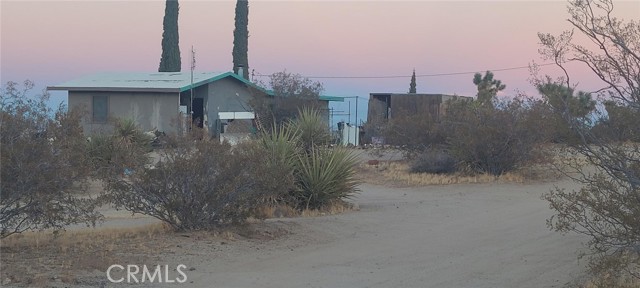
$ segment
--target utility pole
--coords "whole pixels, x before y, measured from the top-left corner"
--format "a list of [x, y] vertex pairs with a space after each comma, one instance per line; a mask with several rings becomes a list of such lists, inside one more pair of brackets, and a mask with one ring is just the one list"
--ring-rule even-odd
[[195, 51], [192, 44], [191, 51], [191, 64], [190, 71], [191, 75], [190, 76], [191, 80], [190, 91], [190, 126], [190, 130], [193, 130], [193, 81], [193, 77], [195, 66]]

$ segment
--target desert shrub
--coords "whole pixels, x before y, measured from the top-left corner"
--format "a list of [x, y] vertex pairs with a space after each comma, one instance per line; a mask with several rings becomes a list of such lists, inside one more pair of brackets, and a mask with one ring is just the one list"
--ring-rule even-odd
[[[573, 129], [572, 125], [584, 125], [589, 126], [591, 121], [590, 116], [595, 110], [596, 103], [592, 98], [591, 94], [578, 91], [577, 93], [571, 88], [555, 83], [548, 76], [545, 81], [536, 84], [538, 92], [544, 97], [544, 101], [551, 112], [549, 121], [546, 122], [550, 135], [551, 142], [573, 145], [579, 144], [582, 140], [579, 134]], [[576, 119], [580, 119], [580, 121], [572, 124], [562, 120], [567, 117], [572, 117]]]
[[32, 97], [27, 95], [33, 84], [25, 80], [25, 87], [22, 91], [15, 82], [9, 82], [0, 93], [1, 108], [0, 113], [0, 163], [1, 167], [0, 198], [0, 237], [4, 238], [9, 235], [33, 229], [62, 229], [65, 225], [81, 223], [94, 224], [101, 216], [94, 211], [95, 205], [94, 199], [86, 195], [86, 181], [91, 171], [86, 151], [86, 143], [80, 124], [82, 114], [78, 111], [66, 112], [63, 106], [54, 112], [46, 106], [47, 95]]
[[95, 172], [95, 177], [100, 179], [112, 173], [118, 174], [141, 167], [148, 163], [149, 159], [147, 154], [151, 149], [151, 138], [141, 131], [134, 121], [128, 120], [116, 119], [114, 125], [115, 128], [112, 134], [95, 134], [88, 138], [88, 149], [89, 158]]
[[161, 160], [152, 167], [141, 167], [130, 175], [113, 175], [106, 182], [106, 188], [117, 208], [122, 208], [132, 212], [152, 216], [170, 225], [177, 230], [207, 229], [223, 225], [243, 222], [255, 209], [276, 191], [287, 188], [286, 178], [280, 177], [288, 173], [286, 167], [275, 165], [267, 160], [265, 150], [258, 145], [248, 143], [233, 147], [226, 143], [222, 144], [216, 141], [205, 141], [195, 135], [187, 135], [175, 140], [177, 148], [161, 150]]
[[299, 208], [312, 209], [318, 209], [332, 202], [347, 199], [353, 196], [358, 190], [357, 186], [359, 183], [356, 178], [356, 174], [357, 158], [349, 150], [342, 148], [327, 148], [313, 147], [309, 154], [303, 154], [299, 156], [299, 161], [296, 170], [296, 179], [297, 189], [294, 191], [293, 196], [297, 203]]
[[452, 155], [458, 162], [458, 168], [473, 173], [486, 173], [494, 175], [499, 175], [512, 170], [533, 160], [543, 159], [539, 154], [544, 152], [537, 147], [544, 141], [544, 133], [533, 127], [535, 122], [528, 104], [530, 100], [518, 98], [510, 101], [498, 102], [496, 106], [488, 105], [480, 105], [476, 102], [462, 101], [454, 101], [450, 103], [446, 114], [443, 119], [444, 128], [448, 131], [447, 140], [447, 146]]
[[456, 161], [447, 151], [439, 149], [427, 149], [427, 150], [419, 154], [412, 160], [409, 168], [411, 173], [430, 173], [437, 174], [452, 173], [456, 171]]
[[611, 101], [605, 101], [604, 105], [607, 115], [602, 115], [597, 123], [592, 129], [593, 134], [604, 141], [623, 142], [627, 141], [636, 142], [640, 142], [640, 108], [625, 105]]
[[437, 121], [428, 115], [417, 113], [411, 113], [401, 112], [395, 117], [389, 120], [386, 124], [382, 126], [382, 134], [385, 140], [386, 144], [394, 145], [402, 147], [405, 151], [410, 153], [423, 151], [428, 148], [441, 146], [445, 143], [446, 135]]

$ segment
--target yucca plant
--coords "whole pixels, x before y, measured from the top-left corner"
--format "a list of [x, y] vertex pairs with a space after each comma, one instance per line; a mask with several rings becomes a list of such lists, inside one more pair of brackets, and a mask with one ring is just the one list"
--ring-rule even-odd
[[290, 125], [281, 125], [278, 127], [273, 125], [270, 132], [263, 132], [260, 141], [263, 147], [269, 155], [269, 159], [278, 165], [282, 165], [289, 168], [293, 171], [294, 170], [298, 155], [300, 152], [299, 142], [300, 134], [298, 130]]
[[131, 119], [116, 119], [115, 124], [114, 137], [124, 145], [127, 146], [134, 146], [142, 148], [146, 150], [151, 150], [151, 141], [150, 137], [144, 134], [139, 128], [135, 122]]
[[259, 142], [263, 151], [266, 153], [265, 159], [270, 162], [267, 164], [289, 172], [281, 175], [284, 179], [278, 179], [284, 183], [291, 183], [289, 188], [274, 194], [267, 202], [278, 203], [289, 202], [290, 198], [290, 193], [296, 188], [293, 184], [295, 179], [294, 173], [297, 163], [300, 150], [298, 139], [299, 135], [298, 131], [284, 124], [279, 126], [274, 124], [269, 132], [263, 132]]
[[91, 137], [89, 142], [87, 142], [87, 150], [89, 154], [90, 158], [95, 169], [99, 169], [106, 166], [111, 163], [114, 152], [115, 146], [114, 148], [113, 138], [111, 135], [103, 134], [96, 134]]
[[309, 153], [314, 146], [321, 146], [329, 144], [331, 141], [331, 134], [329, 130], [328, 124], [319, 110], [306, 107], [299, 110], [297, 118], [288, 125], [293, 129], [299, 131], [299, 140], [305, 152]]
[[356, 176], [355, 168], [357, 164], [357, 157], [349, 151], [343, 148], [332, 149], [316, 147], [312, 147], [309, 154], [302, 153], [298, 158], [298, 163], [296, 171], [296, 179], [298, 188], [294, 197], [297, 201], [299, 208], [312, 209], [320, 208], [329, 204], [334, 201], [348, 199], [358, 192], [358, 188], [359, 182]]
[[123, 120], [119, 119], [115, 121], [113, 134], [93, 134], [88, 143], [88, 150], [90, 158], [96, 172], [95, 174], [98, 178], [105, 177], [110, 173], [118, 175], [126, 171], [130, 171], [138, 169], [148, 162], [149, 159], [147, 153], [152, 150], [151, 145], [150, 138], [142, 132], [132, 120]]

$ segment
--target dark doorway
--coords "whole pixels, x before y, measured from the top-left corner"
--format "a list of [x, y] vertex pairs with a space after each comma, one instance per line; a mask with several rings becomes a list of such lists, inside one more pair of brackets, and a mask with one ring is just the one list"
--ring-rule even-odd
[[193, 101], [193, 124], [197, 125], [197, 127], [202, 128], [203, 128], [204, 111], [203, 110], [203, 98], [194, 98]]

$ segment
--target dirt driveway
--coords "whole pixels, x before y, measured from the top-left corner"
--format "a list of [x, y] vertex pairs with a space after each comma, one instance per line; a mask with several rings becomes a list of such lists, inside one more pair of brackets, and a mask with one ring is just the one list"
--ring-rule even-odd
[[[267, 242], [238, 241], [205, 249], [178, 251], [166, 259], [172, 263], [182, 263], [196, 270], [188, 271], [189, 287], [386, 287], [559, 287], [582, 276], [584, 260], [578, 261], [577, 252], [585, 238], [575, 235], [563, 235], [548, 230], [544, 222], [551, 214], [546, 202], [540, 199], [540, 194], [550, 188], [553, 184], [486, 184], [433, 186], [417, 188], [389, 188], [365, 184], [355, 202], [359, 205], [360, 211], [333, 216], [309, 218], [270, 220], [270, 225], [286, 227], [291, 234], [280, 239]], [[560, 182], [555, 185], [568, 186], [570, 182]]]

